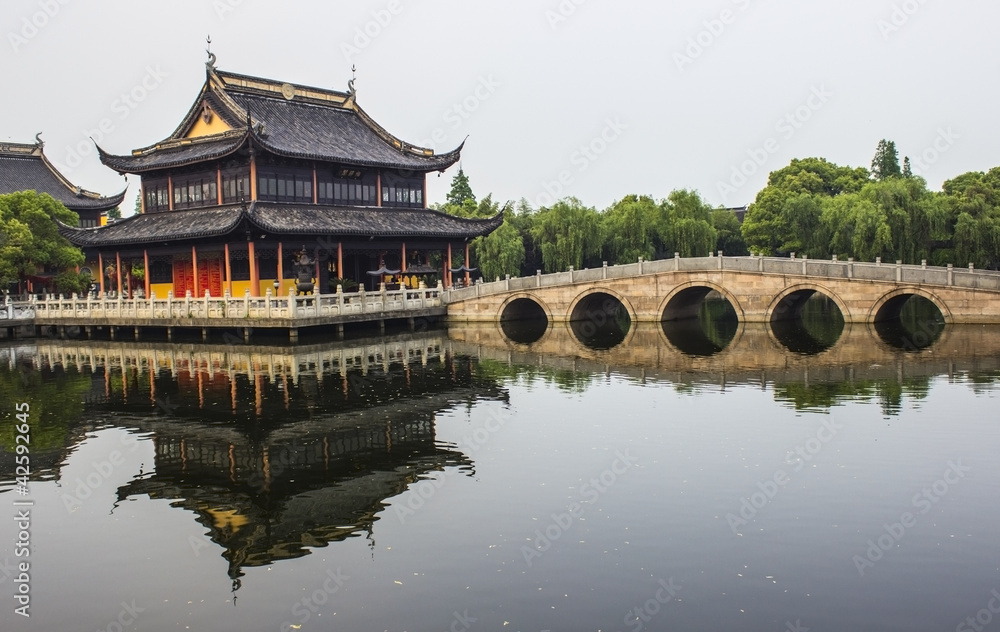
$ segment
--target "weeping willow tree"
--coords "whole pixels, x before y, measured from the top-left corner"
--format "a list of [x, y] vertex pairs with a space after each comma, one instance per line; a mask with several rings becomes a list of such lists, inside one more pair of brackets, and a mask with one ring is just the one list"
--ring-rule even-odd
[[706, 256], [714, 252], [718, 235], [713, 223], [713, 208], [704, 203], [696, 192], [687, 190], [674, 190], [660, 205], [661, 220], [659, 227], [662, 249], [665, 254], [679, 253], [681, 257]]
[[607, 261], [612, 265], [636, 262], [640, 256], [649, 261], [656, 255], [661, 219], [657, 203], [649, 196], [628, 195], [615, 203], [604, 212], [602, 218], [603, 232], [606, 237], [603, 250]]
[[582, 269], [585, 260], [599, 256], [603, 242], [601, 217], [593, 207], [586, 207], [577, 198], [567, 198], [557, 202], [550, 207], [538, 209], [531, 227], [531, 235], [541, 252], [545, 272], [554, 272], [567, 270], [571, 266]]

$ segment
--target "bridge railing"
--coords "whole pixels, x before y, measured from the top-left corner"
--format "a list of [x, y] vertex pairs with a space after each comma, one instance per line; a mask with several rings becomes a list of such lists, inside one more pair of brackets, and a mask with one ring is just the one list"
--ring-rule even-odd
[[387, 290], [383, 287], [380, 291], [296, 296], [293, 292], [285, 296], [274, 296], [269, 291], [264, 297], [252, 297], [248, 293], [241, 297], [228, 296], [212, 297], [206, 292], [205, 297], [192, 297], [189, 291], [184, 297], [174, 297], [170, 292], [166, 298], [157, 297], [126, 299], [120, 296], [112, 298], [73, 295], [68, 298], [52, 295], [42, 299], [33, 298], [25, 303], [8, 303], [6, 311], [26, 314], [44, 321], [71, 319], [169, 320], [186, 319], [252, 319], [295, 320], [418, 310], [442, 306], [441, 288]]
[[721, 270], [818, 278], [855, 279], [896, 283], [960, 287], [1000, 291], [1000, 271], [959, 268], [895, 263], [828, 260], [797, 258], [745, 256], [718, 256], [663, 259], [587, 269], [509, 278], [491, 282], [481, 282], [469, 287], [447, 290], [443, 297], [445, 304], [495, 294], [580, 283], [681, 271], [710, 271]]

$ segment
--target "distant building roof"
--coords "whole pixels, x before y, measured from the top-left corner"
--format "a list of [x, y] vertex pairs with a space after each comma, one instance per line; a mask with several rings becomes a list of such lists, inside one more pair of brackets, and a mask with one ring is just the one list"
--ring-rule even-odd
[[225, 235], [237, 229], [244, 220], [259, 230], [278, 235], [319, 234], [374, 237], [415, 237], [449, 239], [469, 239], [492, 232], [503, 222], [502, 212], [493, 218], [478, 220], [465, 219], [430, 209], [382, 207], [351, 207], [263, 202], [254, 202], [246, 207], [238, 204], [170, 212], [136, 214], [103, 227], [82, 229], [63, 225], [59, 230], [71, 243], [83, 247], [113, 246], [203, 238]]
[[[305, 86], [294, 86], [288, 83], [220, 71], [208, 64], [206, 82], [192, 107], [171, 136], [151, 146], [134, 150], [131, 155], [113, 155], [101, 149], [100, 156], [104, 164], [122, 173], [140, 173], [195, 163], [228, 155], [249, 142], [279, 156], [327, 161], [344, 164], [425, 172], [443, 171], [459, 160], [462, 146], [443, 154], [407, 143], [392, 135], [374, 121], [356, 104], [356, 91], [342, 92]], [[193, 135], [192, 130], [204, 119], [206, 127], [216, 116], [224, 123], [225, 131]]]
[[71, 210], [76, 211], [106, 211], [119, 205], [124, 198], [125, 190], [118, 194], [110, 197], [104, 197], [96, 193], [85, 190], [73, 184], [48, 161], [43, 152], [43, 144], [39, 142], [35, 144], [0, 143], [0, 194], [11, 193], [30, 190], [48, 194]]

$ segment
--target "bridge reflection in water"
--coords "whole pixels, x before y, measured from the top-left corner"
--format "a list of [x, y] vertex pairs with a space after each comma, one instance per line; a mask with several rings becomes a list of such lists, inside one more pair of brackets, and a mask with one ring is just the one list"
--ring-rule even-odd
[[[629, 323], [619, 344], [587, 346], [570, 324], [547, 325], [538, 339], [526, 345], [509, 340], [501, 324], [486, 324], [365, 341], [306, 346], [188, 345], [83, 341], [37, 341], [0, 349], [0, 385], [13, 399], [31, 401], [48, 434], [39, 434], [38, 458], [51, 466], [35, 475], [60, 480], [60, 466], [92, 431], [111, 424], [151, 438], [156, 467], [117, 489], [117, 501], [143, 496], [160, 499], [192, 512], [227, 561], [229, 578], [237, 585], [244, 569], [304, 555], [311, 549], [354, 536], [374, 537], [374, 526], [388, 499], [405, 492], [418, 480], [450, 467], [471, 474], [476, 464], [455, 445], [439, 442], [435, 433], [436, 416], [480, 400], [507, 400], [506, 379], [527, 372], [545, 372], [583, 388], [599, 375], [615, 375], [645, 383], [757, 384], [774, 389], [775, 398], [799, 406], [831, 406], [841, 397], [884, 395], [888, 413], [901, 392], [924, 389], [931, 376], [962, 374], [993, 375], [1000, 371], [1000, 337], [994, 327], [952, 325], [932, 331], [937, 338], [923, 348], [903, 349], [872, 325], [844, 324], [839, 335], [807, 353], [792, 352], [768, 324], [738, 324], [714, 306], [709, 330], [683, 325], [700, 332], [701, 338], [660, 323]], [[13, 476], [13, 452], [0, 442], [0, 480]]]
[[[667, 310], [660, 325], [667, 342], [678, 350], [691, 355], [704, 356], [719, 353], [728, 346], [742, 327], [734, 306], [720, 293], [702, 288], [688, 288], [689, 302], [684, 310]], [[776, 340], [792, 353], [817, 354], [834, 347], [845, 328], [845, 320], [836, 302], [819, 292], [805, 290], [789, 295], [774, 313], [767, 326]], [[870, 327], [886, 344], [909, 351], [918, 351], [934, 343], [946, 325], [940, 310], [930, 301], [920, 296], [902, 296], [883, 310], [885, 317], [870, 324], [854, 323], [854, 327]], [[594, 350], [609, 350], [629, 339], [633, 326], [628, 311], [614, 296], [594, 292], [580, 301], [569, 322], [569, 327], [580, 344]], [[545, 315], [530, 299], [519, 299], [512, 302], [499, 321], [500, 332], [512, 343], [531, 344], [541, 341], [552, 327]], [[638, 327], [643, 330], [649, 323], [639, 322]]]

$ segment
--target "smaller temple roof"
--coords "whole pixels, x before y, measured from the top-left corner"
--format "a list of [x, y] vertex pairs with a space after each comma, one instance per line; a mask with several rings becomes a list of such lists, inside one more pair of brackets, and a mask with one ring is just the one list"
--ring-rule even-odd
[[[156, 144], [133, 151], [131, 155], [113, 155], [99, 148], [102, 163], [122, 173], [137, 173], [192, 164], [228, 155], [247, 141], [278, 156], [316, 160], [352, 165], [423, 172], [443, 171], [459, 160], [462, 145], [449, 152], [437, 154], [432, 150], [407, 143], [389, 133], [356, 104], [356, 91], [343, 92], [287, 83], [221, 71], [208, 64], [206, 81], [198, 97], [185, 117], [171, 136]], [[201, 118], [210, 122], [216, 116], [224, 122], [225, 131], [195, 135], [192, 131]]]
[[36, 144], [0, 143], [0, 194], [32, 190], [48, 194], [72, 211], [91, 210], [106, 211], [120, 204], [124, 198], [126, 191], [110, 197], [104, 197], [96, 193], [85, 190], [73, 184], [48, 161], [43, 152], [43, 144], [39, 138]]
[[100, 247], [161, 242], [221, 236], [236, 230], [244, 220], [257, 229], [274, 235], [332, 235], [378, 237], [419, 237], [437, 239], [469, 239], [492, 232], [503, 222], [502, 212], [492, 218], [477, 220], [461, 218], [431, 209], [378, 207], [355, 207], [304, 205], [263, 202], [253, 202], [248, 207], [238, 204], [170, 212], [138, 214], [105, 226], [85, 229], [61, 225], [59, 230], [72, 244], [83, 247]]

